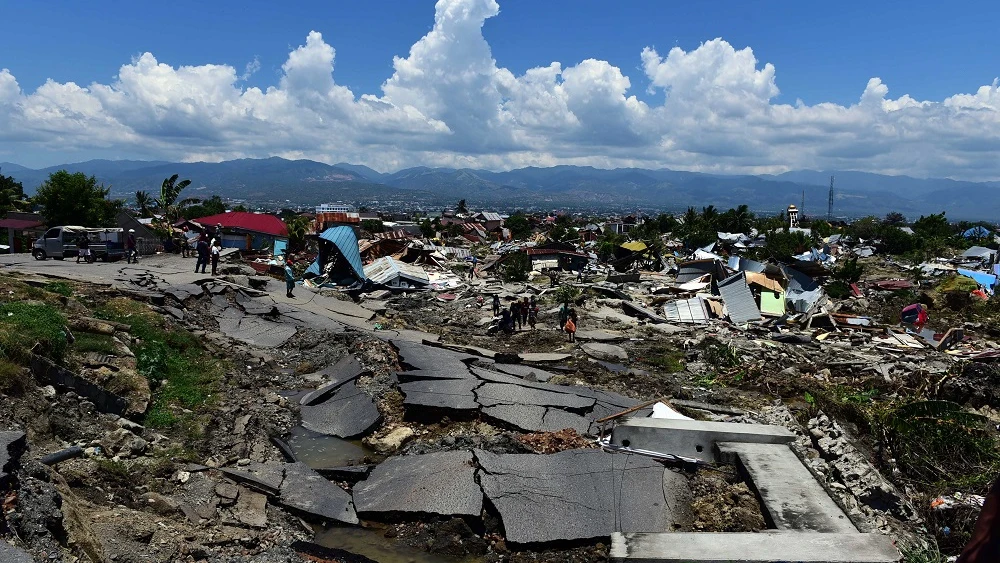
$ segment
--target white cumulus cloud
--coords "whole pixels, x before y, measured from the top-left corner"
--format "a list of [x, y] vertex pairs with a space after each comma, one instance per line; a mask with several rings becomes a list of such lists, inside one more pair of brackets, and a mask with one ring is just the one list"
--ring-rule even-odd
[[585, 164], [604, 167], [643, 166], [735, 173], [775, 172], [803, 168], [835, 168], [978, 179], [1000, 177], [1000, 89], [996, 80], [972, 93], [959, 93], [938, 102], [890, 95], [890, 87], [875, 76], [859, 86], [856, 103], [776, 104], [780, 92], [776, 67], [758, 60], [751, 47], [733, 45], [718, 37], [686, 50], [675, 46], [663, 56], [652, 45], [635, 54], [638, 71], [648, 81], [653, 101], [643, 102], [633, 93], [633, 78], [593, 53], [581, 53], [580, 61], [542, 61], [519, 76], [497, 61], [481, 30], [487, 19], [502, 16], [496, 0], [438, 0], [431, 29], [395, 60], [379, 92], [356, 93], [336, 82], [336, 40], [314, 29], [288, 55], [275, 84], [260, 89], [243, 84], [261, 68], [256, 56], [242, 71], [226, 64], [175, 66], [147, 52], [122, 65], [113, 81], [86, 85], [50, 80], [33, 91], [25, 91], [0, 60], [0, 157], [10, 161], [26, 155], [55, 162], [71, 160], [74, 151], [104, 151], [141, 157], [190, 160], [277, 156], [363, 163], [385, 171], [418, 164], [502, 169], [528, 165]]

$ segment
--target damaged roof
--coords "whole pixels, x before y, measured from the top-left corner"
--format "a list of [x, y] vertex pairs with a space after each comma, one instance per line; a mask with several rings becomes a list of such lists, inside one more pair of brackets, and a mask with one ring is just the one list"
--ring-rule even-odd
[[377, 284], [391, 285], [392, 281], [398, 278], [401, 278], [411, 282], [423, 285], [430, 283], [428, 275], [423, 269], [418, 266], [395, 260], [391, 257], [384, 257], [376, 260], [364, 268], [364, 273], [366, 278]]
[[745, 272], [740, 272], [718, 283], [719, 291], [725, 303], [728, 315], [734, 324], [743, 324], [753, 321], [761, 320], [761, 314], [759, 309], [746, 281]]

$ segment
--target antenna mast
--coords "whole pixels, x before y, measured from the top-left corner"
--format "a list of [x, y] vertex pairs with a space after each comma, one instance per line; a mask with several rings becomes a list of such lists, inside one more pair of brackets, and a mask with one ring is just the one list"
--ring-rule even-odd
[[831, 176], [830, 181], [829, 195], [828, 202], [828, 221], [832, 219], [832, 214], [834, 199], [834, 176]]
[[799, 209], [802, 216], [805, 217], [804, 208], [805, 192], [804, 188], [802, 191], [801, 204]]

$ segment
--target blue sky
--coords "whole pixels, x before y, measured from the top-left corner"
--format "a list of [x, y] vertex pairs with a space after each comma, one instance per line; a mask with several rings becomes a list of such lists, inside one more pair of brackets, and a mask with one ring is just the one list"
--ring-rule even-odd
[[[861, 158], [847, 159], [849, 138], [813, 149], [811, 159], [796, 159], [751, 147], [728, 151], [737, 135], [752, 137], [750, 144], [821, 142], [825, 126], [836, 137], [845, 125], [811, 112], [767, 117], [772, 123], [762, 125], [749, 108], [733, 109], [733, 99], [760, 98], [770, 106], [803, 104], [817, 109], [826, 102], [847, 109], [857, 104], [872, 77], [889, 88], [883, 99], [937, 103], [990, 86], [1000, 69], [993, 45], [1000, 4], [974, 1], [947, 8], [939, 3], [917, 2], [899, 6], [888, 3], [728, 2], [500, 0], [498, 16], [486, 0], [448, 0], [437, 7], [475, 8], [454, 25], [460, 34], [481, 28], [482, 38], [462, 36], [472, 52], [482, 39], [497, 68], [520, 80], [527, 70], [559, 62], [562, 71], [593, 58], [628, 79], [628, 88], [611, 87], [622, 99], [621, 129], [571, 107], [548, 124], [518, 113], [513, 102], [498, 119], [484, 118], [487, 129], [507, 119], [518, 127], [458, 143], [457, 136], [476, 129], [434, 105], [435, 86], [412, 81], [392, 94], [381, 88], [396, 72], [392, 57], [408, 58], [439, 73], [470, 66], [488, 74], [478, 60], [466, 59], [461, 48], [439, 53], [448, 61], [435, 67], [434, 55], [414, 60], [410, 49], [435, 29], [435, 3], [420, 1], [354, 2], [134, 2], [95, 0], [88, 2], [10, 2], [4, 9], [5, 28], [0, 37], [0, 66], [16, 81], [19, 97], [8, 96], [8, 120], [28, 130], [19, 138], [0, 136], [0, 159], [33, 165], [52, 164], [76, 157], [217, 159], [235, 156], [299, 155], [320, 160], [363, 160], [381, 170], [420, 162], [500, 168], [568, 161], [606, 166], [640, 164], [720, 171], [764, 171], [837, 165], [872, 171], [904, 172], [913, 166], [882, 155], [912, 152], [912, 148], [890, 148], [891, 140], [911, 142], [917, 122], [939, 120], [945, 104], [883, 108], [893, 119], [877, 117], [854, 132], [860, 145], [871, 142], [871, 127], [890, 135]], [[128, 143], [103, 138], [85, 142], [89, 129], [56, 135], [52, 122], [40, 123], [31, 108], [58, 106], [62, 117], [83, 112], [68, 95], [32, 97], [47, 80], [89, 88], [94, 83], [115, 88], [121, 69], [146, 53], [168, 67], [228, 65], [239, 77], [255, 59], [260, 69], [231, 85], [237, 95], [249, 88], [279, 88], [291, 53], [304, 46], [311, 30], [321, 33], [322, 45], [334, 48], [333, 77], [336, 86], [348, 88], [355, 103], [368, 94], [423, 122], [406, 125], [411, 143], [396, 135], [378, 137], [344, 116], [359, 109], [345, 106], [322, 117], [324, 124], [340, 116], [328, 135], [348, 135], [352, 147], [339, 152], [332, 146], [310, 152], [302, 146], [251, 142], [250, 135], [267, 134], [267, 128], [235, 134], [242, 126], [228, 121], [234, 139], [220, 140], [225, 134], [184, 130], [179, 136], [196, 138], [196, 150], [170, 141], [163, 128], [134, 123], [139, 109], [151, 107], [137, 91], [119, 88], [134, 105], [129, 113], [104, 96], [87, 120], [119, 126]], [[733, 71], [705, 70], [715, 92], [735, 83], [733, 97], [704, 101], [705, 123], [716, 123], [709, 115], [737, 121], [736, 126], [695, 140], [674, 136], [681, 115], [662, 107], [666, 91], [682, 92], [673, 64], [657, 82], [642, 58], [643, 48], [653, 48], [662, 60], [674, 46], [689, 54], [716, 37], [727, 47], [712, 57], [724, 67], [748, 47], [757, 63]], [[946, 133], [961, 154], [913, 174], [996, 178], [999, 172], [970, 152], [990, 152], [998, 140], [987, 131], [968, 132], [960, 114]], [[491, 82], [501, 104], [526, 93], [511, 93], [500, 80]], [[184, 107], [184, 100], [155, 101], [167, 113]], [[654, 112], [663, 120], [655, 131], [640, 130]], [[445, 81], [450, 87], [481, 88], [483, 83]], [[757, 79], [774, 82], [774, 90], [746, 85]], [[752, 77], [769, 63], [774, 67], [773, 77]], [[193, 111], [219, 111], [214, 99]], [[602, 80], [595, 66], [581, 80]], [[648, 108], [626, 107], [629, 95]], [[698, 98], [697, 86], [688, 79], [692, 102]], [[392, 157], [365, 157], [392, 148]], [[136, 139], [150, 141], [145, 149], [134, 148]], [[276, 130], [288, 130], [288, 122], [274, 121]], [[568, 79], [563, 73], [552, 80], [557, 87]], [[442, 38], [454, 32], [443, 23]], [[156, 87], [171, 91], [169, 84], [159, 81]], [[478, 116], [480, 107], [465, 111]]]

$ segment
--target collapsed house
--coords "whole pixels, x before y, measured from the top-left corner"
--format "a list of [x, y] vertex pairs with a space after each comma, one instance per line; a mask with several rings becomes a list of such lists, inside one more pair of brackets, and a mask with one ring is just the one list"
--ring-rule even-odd
[[318, 283], [332, 283], [339, 286], [350, 286], [364, 282], [366, 278], [359, 248], [358, 240], [353, 229], [348, 226], [338, 226], [326, 230], [316, 236], [319, 252], [315, 260], [304, 273], [316, 282], [315, 278], [322, 278]]

